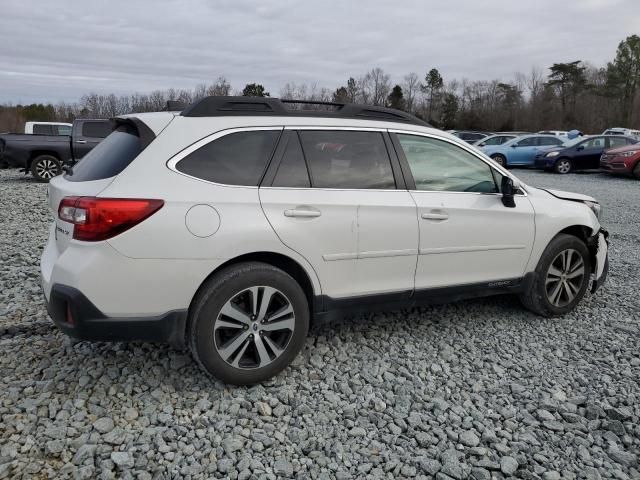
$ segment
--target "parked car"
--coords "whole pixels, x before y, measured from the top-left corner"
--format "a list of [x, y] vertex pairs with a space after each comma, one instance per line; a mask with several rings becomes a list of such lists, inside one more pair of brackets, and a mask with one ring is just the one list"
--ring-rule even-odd
[[515, 166], [533, 166], [535, 157], [539, 150], [546, 149], [563, 144], [563, 139], [557, 136], [532, 134], [520, 136], [506, 142], [501, 145], [486, 146], [481, 149], [485, 154], [501, 165], [506, 167]]
[[41, 261], [41, 278], [48, 310], [55, 324], [69, 335], [88, 340], [133, 340], [165, 342], [190, 349], [200, 367], [227, 383], [248, 384], [263, 381], [285, 368], [303, 347], [310, 323], [355, 311], [404, 307], [431, 302], [503, 293], [517, 293], [526, 307], [543, 316], [562, 315], [576, 308], [593, 278], [594, 291], [605, 280], [607, 268], [607, 235], [598, 222], [600, 205], [589, 196], [530, 187], [458, 138], [431, 127], [409, 114], [386, 108], [346, 104], [331, 112], [289, 109], [290, 102], [271, 98], [206, 97], [179, 114], [168, 112], [132, 115], [116, 119], [114, 132], [64, 175], [51, 179], [47, 197], [54, 219]]
[[640, 179], [640, 144], [633, 144], [625, 146], [611, 149], [602, 154], [600, 161], [600, 169], [605, 172], [613, 174], [630, 175], [634, 176], [636, 179]]
[[640, 141], [640, 130], [631, 129], [619, 127], [616, 127], [605, 130], [602, 135], [615, 135], [630, 136], [635, 138]]
[[71, 123], [52, 122], [35, 122], [31, 121], [25, 123], [24, 134], [47, 135], [71, 135], [72, 125]]
[[490, 135], [474, 142], [472, 142], [473, 145], [479, 148], [486, 146], [501, 145], [506, 142], [512, 139], [517, 137], [519, 135], [511, 134], [493, 134], [495, 135]]
[[26, 173], [30, 172], [39, 182], [45, 182], [62, 173], [63, 165], [75, 163], [90, 151], [112, 131], [112, 126], [109, 120], [78, 119], [73, 122], [71, 135], [4, 134], [0, 135], [0, 160], [7, 162], [9, 166], [21, 168]]
[[579, 137], [569, 142], [562, 146], [550, 149], [546, 151], [538, 153], [535, 158], [535, 166], [546, 171], [555, 171], [556, 173], [565, 174], [575, 170], [596, 169], [600, 167], [600, 159], [604, 151], [610, 148], [614, 148], [636, 143], [638, 141], [632, 137], [604, 135], [599, 136]]
[[492, 134], [489, 132], [467, 131], [457, 130], [451, 130], [448, 132], [469, 143], [473, 143], [479, 140], [481, 140], [487, 137]]
[[544, 130], [537, 132], [538, 134], [549, 135], [553, 135], [563, 137], [567, 137], [568, 135], [568, 131], [550, 130]]

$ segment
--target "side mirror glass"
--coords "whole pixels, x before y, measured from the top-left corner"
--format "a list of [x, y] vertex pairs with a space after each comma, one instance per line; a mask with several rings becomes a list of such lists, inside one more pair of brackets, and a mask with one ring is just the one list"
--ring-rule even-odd
[[513, 179], [507, 176], [503, 176], [501, 182], [502, 202], [505, 207], [511, 208], [515, 208], [515, 202], [514, 197], [516, 189], [514, 183]]

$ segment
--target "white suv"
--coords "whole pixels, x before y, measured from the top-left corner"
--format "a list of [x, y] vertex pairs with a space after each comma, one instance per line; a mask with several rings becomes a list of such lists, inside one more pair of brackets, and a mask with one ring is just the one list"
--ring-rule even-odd
[[42, 281], [50, 315], [61, 330], [79, 339], [156, 341], [189, 348], [203, 369], [228, 383], [252, 384], [277, 374], [292, 361], [302, 346], [311, 323], [349, 311], [386, 309], [500, 293], [517, 293], [526, 307], [543, 316], [561, 315], [575, 308], [589, 287], [594, 292], [607, 276], [607, 235], [598, 222], [600, 207], [592, 197], [530, 187], [462, 140], [429, 126], [411, 115], [387, 108], [334, 104], [317, 106], [325, 110], [293, 109], [288, 102], [272, 99], [209, 96], [183, 111], [142, 114], [114, 119], [114, 131], [69, 172], [50, 181], [48, 196], [55, 220], [41, 261]]

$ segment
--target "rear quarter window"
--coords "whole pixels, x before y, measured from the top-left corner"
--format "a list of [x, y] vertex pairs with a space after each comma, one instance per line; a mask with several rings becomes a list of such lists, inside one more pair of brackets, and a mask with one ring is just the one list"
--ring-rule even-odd
[[128, 126], [120, 126], [88, 153], [75, 165], [70, 173], [65, 175], [66, 180], [77, 182], [98, 180], [112, 177], [122, 172], [140, 153], [143, 149], [141, 141], [135, 128]]
[[257, 186], [261, 180], [272, 155], [281, 132], [280, 128], [276, 130], [257, 130], [232, 133], [213, 140], [180, 160], [175, 167], [178, 171], [193, 177], [220, 184], [244, 186]]

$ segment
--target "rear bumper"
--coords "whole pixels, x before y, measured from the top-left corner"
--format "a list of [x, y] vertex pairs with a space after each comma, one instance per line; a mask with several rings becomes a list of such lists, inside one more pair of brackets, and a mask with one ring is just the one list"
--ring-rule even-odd
[[141, 317], [127, 317], [119, 318], [106, 316], [80, 291], [72, 287], [58, 284], [53, 284], [47, 304], [47, 309], [52, 320], [61, 331], [70, 336], [81, 340], [98, 341], [141, 341], [167, 343], [177, 348], [183, 348], [185, 344], [185, 333], [187, 317], [187, 310], [179, 310], [171, 311], [161, 315]]

